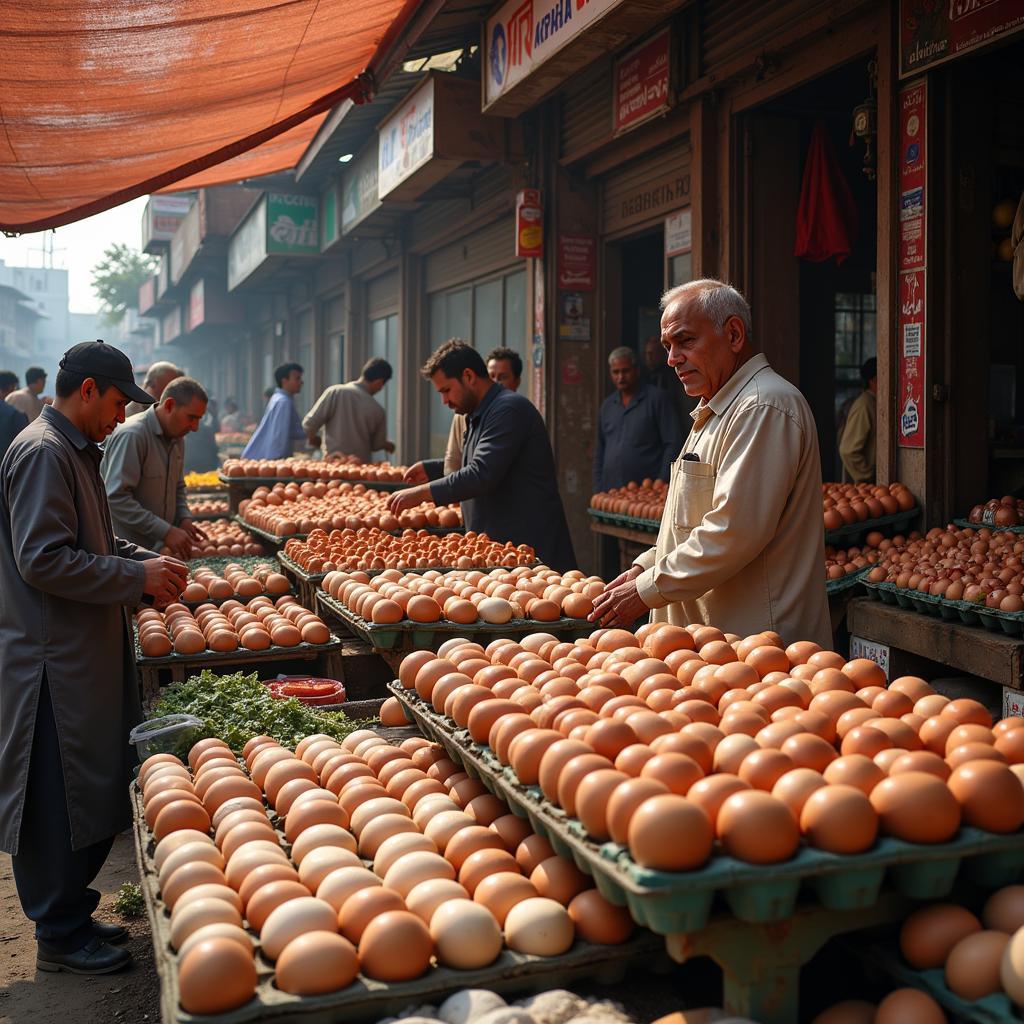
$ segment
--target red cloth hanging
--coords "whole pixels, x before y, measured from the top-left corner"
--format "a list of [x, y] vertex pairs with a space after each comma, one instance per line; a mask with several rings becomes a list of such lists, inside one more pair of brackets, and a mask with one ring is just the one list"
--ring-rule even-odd
[[852, 192], [846, 180], [823, 121], [819, 119], [814, 126], [804, 170], [796, 221], [796, 238], [794, 255], [812, 262], [823, 262], [835, 257], [838, 266], [851, 254], [858, 231], [858, 215]]

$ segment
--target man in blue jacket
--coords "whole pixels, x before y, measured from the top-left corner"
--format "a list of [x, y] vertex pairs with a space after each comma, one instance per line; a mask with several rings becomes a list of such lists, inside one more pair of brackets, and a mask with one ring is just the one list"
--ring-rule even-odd
[[408, 469], [405, 480], [415, 486], [394, 493], [388, 506], [394, 514], [430, 499], [439, 505], [462, 501], [466, 529], [485, 533], [495, 541], [531, 545], [541, 561], [561, 572], [577, 567], [556, 477], [554, 459], [545, 424], [537, 408], [526, 398], [490, 380], [482, 356], [467, 342], [455, 338], [439, 348], [421, 369], [424, 377], [432, 381], [445, 406], [468, 417], [461, 468], [443, 477], [443, 458], [421, 462]]
[[294, 396], [301, 391], [303, 383], [303, 367], [297, 363], [285, 363], [275, 368], [274, 375], [277, 386], [271, 395], [260, 423], [242, 452], [242, 458], [268, 460], [283, 459], [292, 455], [297, 442], [305, 440], [306, 436], [294, 404]]

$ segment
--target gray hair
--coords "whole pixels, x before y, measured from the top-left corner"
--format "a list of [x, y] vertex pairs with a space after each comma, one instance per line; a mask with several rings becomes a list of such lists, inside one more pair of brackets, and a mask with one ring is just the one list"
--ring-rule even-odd
[[628, 360], [632, 365], [636, 365], [636, 354], [633, 349], [627, 346], [620, 346], [611, 351], [608, 357], [608, 361], [609, 367], [615, 360]]
[[175, 378], [183, 376], [184, 371], [171, 362], [163, 361], [159, 361], [150, 365], [145, 376], [143, 383], [143, 388], [153, 385], [162, 378], [168, 377]]
[[720, 330], [728, 319], [736, 315], [743, 323], [748, 340], [752, 337], [752, 318], [749, 304], [742, 294], [731, 285], [716, 279], [707, 278], [693, 281], [671, 288], [662, 295], [660, 306], [663, 312], [669, 305], [696, 292], [695, 302], [698, 309]]
[[208, 394], [198, 381], [190, 377], [184, 376], [178, 376], [166, 386], [159, 401], [163, 402], [169, 398], [173, 399], [176, 404], [181, 406], [190, 404], [193, 400], [198, 399], [205, 403], [208, 402]]

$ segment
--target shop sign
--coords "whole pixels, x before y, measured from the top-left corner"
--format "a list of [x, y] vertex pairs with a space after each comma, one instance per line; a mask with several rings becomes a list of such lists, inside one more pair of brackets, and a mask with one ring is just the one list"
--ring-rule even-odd
[[1024, 692], [1008, 687], [1003, 686], [1002, 718], [1017, 717], [1024, 717]]
[[199, 278], [190, 290], [188, 312], [188, 330], [192, 331], [205, 321], [205, 279]]
[[924, 267], [926, 260], [926, 209], [927, 83], [923, 81], [900, 90], [900, 141], [899, 164], [900, 200], [899, 270], [904, 271]]
[[149, 243], [157, 241], [164, 242], [170, 241], [181, 222], [187, 214], [193, 200], [191, 196], [163, 195], [151, 195], [146, 205], [143, 221], [143, 248], [147, 247]]
[[324, 251], [340, 238], [341, 231], [338, 195], [338, 181], [334, 180], [321, 194], [320, 201], [320, 251]]
[[162, 318], [161, 343], [166, 344], [178, 337], [181, 333], [181, 306], [176, 303], [173, 308]]
[[692, 210], [688, 207], [669, 215], [665, 220], [664, 228], [666, 257], [674, 256], [692, 250]]
[[558, 287], [564, 289], [572, 289], [580, 291], [592, 291], [595, 283], [595, 264], [596, 242], [594, 236], [580, 235], [560, 235], [558, 237]]
[[229, 290], [235, 288], [243, 281], [267, 258], [267, 212], [266, 203], [260, 200], [231, 237], [228, 248], [228, 257], [227, 280]]
[[341, 228], [343, 234], [347, 234], [381, 206], [378, 182], [378, 148], [375, 140], [365, 148], [351, 163], [342, 178], [341, 193]]
[[378, 196], [382, 200], [401, 183], [432, 158], [434, 150], [434, 78], [431, 76], [403, 102], [400, 107], [379, 127], [378, 162]]
[[516, 225], [515, 255], [520, 258], [539, 258], [543, 256], [543, 213], [541, 191], [537, 189], [523, 189], [517, 193], [515, 221]]
[[316, 197], [296, 194], [267, 193], [265, 197], [267, 230], [266, 250], [268, 254], [295, 255], [319, 255], [318, 212], [318, 201]]
[[628, 130], [668, 110], [670, 98], [671, 33], [666, 29], [620, 58], [615, 67], [613, 105], [614, 130], [617, 134]]
[[591, 318], [583, 316], [584, 309], [583, 296], [580, 292], [568, 292], [561, 295], [561, 316], [559, 328], [559, 336], [561, 340], [572, 341], [591, 341]]
[[900, 77], [906, 77], [955, 58], [1007, 34], [1024, 28], [1024, 0], [900, 0]]
[[495, 15], [487, 20], [485, 32], [485, 66], [483, 108], [487, 108], [557, 53], [569, 42], [611, 10], [622, 4], [625, 0], [508, 0]]
[[850, 635], [850, 660], [861, 658], [871, 660], [881, 667], [887, 680], [890, 680], [890, 650], [889, 646], [854, 635]]
[[923, 448], [925, 443], [925, 410], [924, 406], [925, 376], [926, 296], [925, 270], [913, 270], [900, 275], [897, 333], [899, 358], [897, 414], [899, 423], [898, 440], [902, 447]]

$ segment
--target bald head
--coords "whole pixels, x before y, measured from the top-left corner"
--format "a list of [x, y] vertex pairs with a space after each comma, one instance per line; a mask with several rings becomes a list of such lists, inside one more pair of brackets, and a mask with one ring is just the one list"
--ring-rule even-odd
[[172, 363], [165, 361], [159, 361], [150, 365], [143, 382], [142, 388], [155, 398], [159, 400], [168, 384], [173, 380], [184, 375], [184, 371]]

